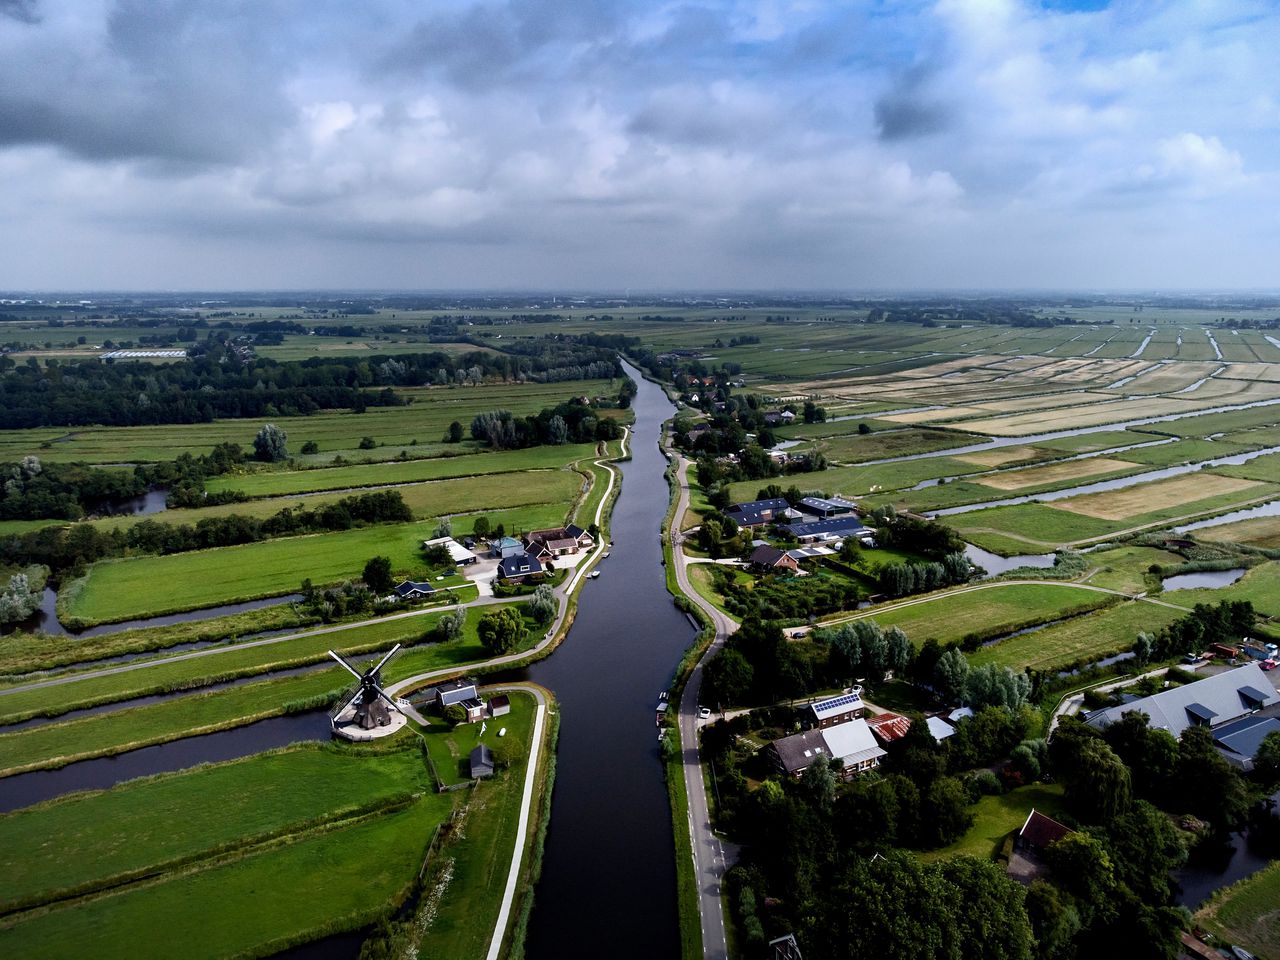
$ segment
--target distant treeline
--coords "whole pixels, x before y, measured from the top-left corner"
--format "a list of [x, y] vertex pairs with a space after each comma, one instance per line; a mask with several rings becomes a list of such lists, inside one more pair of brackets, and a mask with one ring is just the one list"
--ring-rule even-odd
[[143, 554], [168, 554], [241, 544], [302, 533], [338, 531], [368, 524], [411, 521], [414, 516], [398, 491], [390, 490], [348, 497], [313, 509], [286, 508], [265, 519], [236, 515], [203, 518], [193, 525], [143, 520], [125, 529], [105, 530], [87, 523], [45, 528], [0, 539], [0, 563], [17, 565], [42, 564], [56, 570], [69, 569], [109, 557]]
[[186, 362], [157, 365], [140, 362], [103, 363], [97, 360], [18, 364], [11, 358], [0, 356], [0, 429], [58, 426], [106, 425], [111, 426], [207, 422], [217, 419], [308, 415], [320, 410], [402, 405], [407, 401], [392, 388], [495, 380], [549, 382], [621, 375], [615, 351], [563, 337], [521, 342], [506, 353], [479, 351], [453, 356], [438, 352], [362, 358], [315, 358], [287, 363], [264, 358], [243, 359], [236, 350], [216, 338], [199, 342]]

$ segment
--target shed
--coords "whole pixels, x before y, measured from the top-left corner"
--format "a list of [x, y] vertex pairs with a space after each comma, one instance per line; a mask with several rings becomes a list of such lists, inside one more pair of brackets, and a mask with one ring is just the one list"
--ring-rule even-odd
[[941, 741], [954, 735], [955, 733], [955, 728], [943, 718], [938, 716], [934, 716], [926, 718], [926, 725], [936, 741]]
[[511, 705], [509, 697], [503, 694], [492, 696], [488, 702], [490, 717], [496, 717], [505, 715], [510, 713], [511, 709]]
[[910, 728], [911, 720], [905, 716], [893, 713], [884, 713], [867, 720], [868, 726], [882, 745], [886, 745], [904, 737]]
[[469, 760], [470, 764], [470, 774], [473, 779], [492, 776], [495, 769], [493, 756], [489, 748], [485, 744], [480, 744], [471, 751]]

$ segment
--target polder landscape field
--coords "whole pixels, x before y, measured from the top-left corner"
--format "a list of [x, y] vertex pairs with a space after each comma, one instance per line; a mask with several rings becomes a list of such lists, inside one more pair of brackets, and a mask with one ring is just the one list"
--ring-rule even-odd
[[[556, 721], [535, 741], [535, 688], [510, 691], [510, 712], [488, 724], [448, 722], [416, 692], [437, 678], [481, 675], [499, 649], [482, 641], [485, 618], [510, 612], [519, 629], [500, 650], [508, 663], [543, 654], [568, 628], [560, 596], [572, 571], [550, 570], [543, 576], [557, 603], [536, 607], [532, 587], [495, 589], [491, 543], [572, 522], [608, 529], [606, 496], [631, 416], [615, 349], [541, 334], [499, 351], [422, 321], [402, 343], [371, 326], [367, 343], [319, 334], [324, 350], [273, 348], [273, 335], [245, 332], [246, 313], [224, 328], [200, 318], [187, 359], [102, 362], [101, 347], [164, 341], [190, 321], [77, 320], [74, 311], [5, 320], [3, 462], [7, 482], [0, 520], [6, 624], [0, 638], [0, 873], [0, 948], [7, 956], [160, 955], [174, 943], [198, 957], [267, 956], [317, 939], [354, 957], [362, 949], [479, 957], [526, 921], [547, 809]], [[356, 688], [328, 651], [368, 667], [398, 645], [379, 679], [415, 704], [404, 730], [363, 745], [331, 737], [328, 709]], [[481, 560], [469, 568], [422, 544], [441, 535], [472, 542]], [[471, 780], [469, 758], [480, 743], [493, 748], [497, 769], [490, 779]], [[514, 901], [499, 910], [519, 836], [524, 847]], [[430, 596], [406, 603], [391, 588], [416, 581]], [[280, 446], [266, 454], [254, 445], [269, 423]], [[522, 803], [526, 777], [533, 777], [532, 805]], [[85, 330], [101, 348], [84, 350]]]
[[[439, 299], [256, 301], [214, 311], [185, 303], [32, 304], [3, 320], [5, 397], [42, 395], [40, 403], [5, 404], [0, 457], [13, 481], [0, 522], [5, 577], [28, 576], [33, 611], [0, 636], [0, 797], [0, 941], [10, 953], [159, 952], [161, 935], [192, 942], [201, 957], [264, 956], [324, 937], [356, 957], [361, 939], [419, 951], [421, 955], [484, 955], [513, 846], [526, 758], [517, 754], [495, 778], [460, 788], [479, 728], [431, 716], [372, 746], [329, 741], [326, 711], [351, 684], [328, 650], [365, 663], [402, 644], [382, 680], [481, 673], [495, 652], [481, 641], [481, 619], [510, 608], [526, 626], [513, 654], [530, 654], [548, 630], [525, 593], [508, 594], [421, 547], [437, 534], [488, 542], [570, 522], [589, 528], [605, 498], [629, 414], [619, 352], [678, 400], [673, 445], [690, 460], [691, 508], [676, 520], [694, 591], [729, 617], [785, 628], [788, 665], [765, 664], [795, 686], [744, 685], [720, 707], [765, 707], [839, 691], [857, 675], [829, 667], [839, 630], [870, 623], [906, 634], [912, 663], [947, 653], [973, 671], [1000, 668], [1027, 679], [1024, 739], [1037, 742], [1088, 687], [1123, 682], [1181, 659], [1181, 653], [1132, 655], [1138, 635], [1171, 630], [1203, 605], [1248, 601], [1257, 639], [1280, 636], [1280, 310], [1244, 303], [965, 301], [546, 300], [513, 297], [473, 302]], [[764, 492], [848, 498], [876, 534], [875, 543], [801, 560], [798, 575], [751, 570], [752, 535], [721, 524], [724, 508]], [[1069, 817], [1059, 785], [1038, 783], [983, 798], [963, 835], [919, 853], [923, 864], [966, 853], [982, 857], [1035, 806]], [[907, 668], [867, 691], [868, 702], [915, 715], [943, 705], [929, 679]], [[1242, 944], [1266, 947], [1267, 898], [1246, 893], [1217, 911]], [[389, 578], [432, 583], [432, 599], [415, 605], [375, 602], [366, 563], [384, 557]], [[929, 541], [968, 556], [963, 569], [913, 588], [901, 569], [939, 563]], [[185, 360], [98, 361], [107, 346], [187, 348]], [[529, 749], [534, 699], [514, 694], [509, 737]], [[254, 449], [271, 424], [288, 435], [280, 457]], [[750, 765], [720, 788], [758, 787], [765, 775]], [[752, 842], [728, 806], [715, 812], [729, 836]], [[734, 904], [726, 914], [745, 945], [752, 925]], [[246, 745], [216, 756], [204, 747], [235, 735]], [[134, 779], [101, 772], [111, 762], [147, 775]], [[1165, 580], [1192, 573], [1202, 581], [1179, 590]]]

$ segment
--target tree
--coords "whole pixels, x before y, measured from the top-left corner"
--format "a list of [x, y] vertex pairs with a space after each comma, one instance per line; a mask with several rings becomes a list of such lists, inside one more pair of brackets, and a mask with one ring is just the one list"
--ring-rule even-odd
[[1135, 802], [1130, 810], [1107, 825], [1107, 833], [1117, 878], [1126, 884], [1142, 902], [1154, 904], [1170, 903], [1172, 894], [1170, 873], [1185, 862], [1187, 853], [1180, 834], [1168, 817], [1149, 803], [1140, 800]]
[[467, 721], [467, 713], [465, 708], [460, 704], [455, 703], [445, 708], [443, 712], [443, 718], [451, 727], [455, 727]]
[[377, 441], [371, 436], [365, 435], [361, 440], [358, 446], [360, 450], [369, 450], [377, 448]]
[[313, 455], [319, 453], [319, 447], [317, 442], [313, 440], [304, 443], [301, 448], [301, 453], [304, 455]]
[[485, 615], [480, 620], [477, 627], [479, 639], [487, 651], [495, 655], [507, 654], [515, 650], [528, 633], [523, 619], [516, 610], [506, 607]]
[[253, 443], [256, 459], [267, 462], [278, 462], [287, 459], [287, 436], [286, 432], [274, 424], [268, 423], [263, 426], [255, 437]]
[[1129, 810], [1132, 798], [1131, 776], [1127, 767], [1105, 741], [1096, 738], [1083, 741], [1080, 745], [1074, 771], [1064, 779], [1065, 797], [1079, 818], [1090, 823], [1108, 823]]
[[1045, 960], [1074, 960], [1076, 954], [1074, 941], [1081, 928], [1081, 921], [1077, 909], [1054, 886], [1042, 880], [1037, 880], [1032, 883], [1027, 895], [1025, 906], [1039, 950], [1039, 956]]
[[568, 427], [564, 418], [558, 415], [554, 415], [548, 423], [547, 430], [547, 442], [552, 445], [563, 445], [569, 440], [569, 432]]
[[450, 516], [445, 516], [440, 518], [436, 526], [434, 534], [434, 538], [448, 537], [452, 536], [452, 524]]
[[969, 797], [962, 784], [953, 777], [938, 777], [925, 793], [922, 806], [922, 842], [929, 847], [945, 846], [959, 839], [972, 824], [974, 817], [969, 808]]
[[1249, 803], [1246, 787], [1242, 778], [1229, 764], [1215, 747], [1212, 733], [1207, 727], [1191, 726], [1183, 732], [1180, 739], [1176, 780], [1182, 788], [1180, 800], [1184, 812], [1190, 812], [1211, 823], [1220, 830], [1234, 829], [1243, 822], [1247, 814]]
[[1076, 831], [1062, 837], [1047, 848], [1046, 856], [1054, 871], [1055, 879], [1060, 887], [1073, 897], [1078, 906], [1084, 926], [1090, 926], [1098, 915], [1106, 916], [1114, 910], [1113, 899], [1116, 881], [1113, 862], [1102, 841], [1088, 832]]
[[490, 520], [484, 515], [476, 517], [473, 524], [473, 535], [479, 538], [487, 538], [490, 533]]
[[362, 575], [363, 582], [375, 593], [382, 594], [392, 589], [394, 582], [392, 576], [392, 562], [389, 557], [381, 556], [375, 556], [366, 562]]
[[704, 701], [723, 705], [742, 703], [746, 701], [754, 682], [754, 668], [737, 649], [725, 647], [707, 665], [704, 672], [704, 679], [708, 696]]
[[465, 609], [459, 608], [449, 613], [446, 613], [437, 624], [437, 630], [444, 641], [454, 640], [461, 636], [466, 623], [467, 615]]
[[26, 573], [17, 573], [10, 577], [0, 596], [0, 624], [14, 622], [26, 619], [39, 607], [42, 592], [32, 587]]
[[959, 702], [966, 696], [969, 667], [967, 660], [959, 649], [953, 648], [945, 651], [939, 656], [935, 669], [935, 681], [940, 695], [949, 702]]
[[544, 584], [537, 587], [529, 604], [530, 613], [538, 623], [547, 624], [554, 618], [558, 605], [553, 589], [550, 585]]
[[1264, 738], [1254, 758], [1254, 772], [1257, 779], [1264, 784], [1273, 785], [1280, 781], [1280, 732], [1272, 732]]
[[464, 436], [464, 430], [463, 426], [460, 422], [455, 420], [450, 424], [445, 438], [447, 443], [457, 443], [461, 442]]
[[801, 776], [800, 787], [811, 803], [823, 809], [829, 809], [835, 796], [836, 778], [826, 755], [819, 755], [804, 771]]

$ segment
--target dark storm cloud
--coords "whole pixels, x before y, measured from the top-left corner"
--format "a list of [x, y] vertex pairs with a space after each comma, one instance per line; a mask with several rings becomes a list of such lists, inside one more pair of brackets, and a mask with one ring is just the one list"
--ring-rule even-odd
[[279, 79], [270, 59], [262, 27], [248, 8], [205, 8], [190, 2], [123, 0], [110, 12], [102, 44], [92, 49], [76, 48], [75, 38], [60, 36], [47, 22], [35, 28], [29, 43], [17, 47], [0, 64], [0, 145], [52, 145], [89, 160], [152, 159], [187, 164], [229, 163], [251, 155], [293, 117], [279, 90]]
[[875, 118], [880, 139], [887, 142], [898, 141], [943, 132], [952, 125], [954, 110], [940, 101], [930, 97], [926, 91], [928, 72], [922, 68], [915, 68], [903, 74], [889, 91], [877, 100], [874, 107]]
[[0, 0], [0, 15], [23, 23], [34, 24], [40, 21], [37, 0]]

